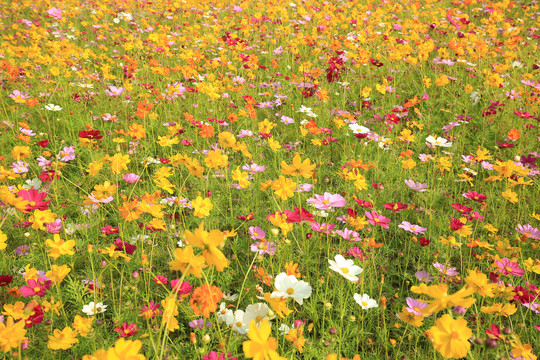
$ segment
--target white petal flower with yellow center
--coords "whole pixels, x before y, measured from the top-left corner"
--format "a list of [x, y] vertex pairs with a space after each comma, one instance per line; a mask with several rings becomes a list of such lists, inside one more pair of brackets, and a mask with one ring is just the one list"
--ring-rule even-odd
[[338, 273], [347, 279], [347, 280], [356, 282], [358, 279], [357, 275], [361, 274], [363, 272], [362, 268], [354, 264], [354, 261], [350, 259], [346, 259], [341, 255], [335, 255], [335, 260], [328, 260], [330, 265], [330, 269]]

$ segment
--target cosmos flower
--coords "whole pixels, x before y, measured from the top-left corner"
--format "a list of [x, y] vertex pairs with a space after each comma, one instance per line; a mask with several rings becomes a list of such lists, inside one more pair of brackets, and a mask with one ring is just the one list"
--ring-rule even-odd
[[346, 259], [341, 255], [339, 254], [335, 256], [335, 260], [328, 260], [330, 265], [330, 269], [336, 272], [341, 275], [348, 280], [356, 282], [358, 279], [357, 275], [361, 274], [363, 272], [362, 268], [354, 264], [354, 261], [350, 259]]

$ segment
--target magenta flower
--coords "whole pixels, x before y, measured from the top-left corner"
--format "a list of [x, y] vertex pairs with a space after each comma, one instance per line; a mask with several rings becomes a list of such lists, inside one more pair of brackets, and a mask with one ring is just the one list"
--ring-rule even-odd
[[486, 196], [475, 191], [469, 190], [467, 193], [463, 194], [464, 197], [474, 201], [480, 202], [484, 202], [487, 198]]
[[337, 194], [331, 194], [325, 191], [324, 195], [315, 194], [313, 198], [307, 199], [307, 202], [312, 204], [316, 208], [321, 210], [325, 210], [329, 209], [333, 207], [344, 207], [346, 203], [345, 199], [341, 195]]
[[420, 227], [422, 226], [412, 224], [406, 221], [403, 221], [398, 227], [410, 232], [411, 232], [416, 235], [420, 234], [424, 234], [424, 232], [428, 229], [426, 228]]
[[50, 223], [47, 223], [46, 226], [46, 230], [51, 234], [56, 234], [60, 232], [62, 228], [63, 224], [61, 219], [55, 219], [55, 221]]
[[186, 281], [184, 281], [180, 283], [180, 279], [170, 280], [170, 284], [173, 292], [177, 292], [178, 296], [188, 296], [194, 288]]
[[504, 275], [506, 275], [523, 276], [525, 271], [523, 269], [519, 268], [519, 266], [516, 262], [512, 262], [507, 258], [505, 257], [499, 261], [495, 261], [495, 265], [499, 268], [497, 270]]
[[48, 209], [48, 204], [53, 200], [42, 201], [48, 195], [45, 192], [41, 193], [34, 189], [26, 190], [22, 189], [16, 194], [25, 200], [29, 201], [29, 204], [25, 207], [25, 212], [29, 212], [36, 209], [43, 211]]
[[258, 227], [249, 227], [248, 233], [249, 231], [250, 237], [254, 240], [260, 240], [265, 238], [265, 232], [262, 228]]
[[44, 277], [40, 277], [38, 280], [32, 279], [27, 279], [27, 285], [29, 286], [24, 286], [20, 288], [21, 294], [24, 297], [28, 297], [36, 295], [43, 297], [48, 289], [51, 287], [52, 281]]
[[366, 217], [368, 218], [368, 222], [373, 225], [379, 225], [386, 229], [390, 228], [389, 227], [388, 223], [392, 222], [391, 221], [391, 220], [379, 214], [375, 211], [370, 211], [372, 212], [365, 212]]

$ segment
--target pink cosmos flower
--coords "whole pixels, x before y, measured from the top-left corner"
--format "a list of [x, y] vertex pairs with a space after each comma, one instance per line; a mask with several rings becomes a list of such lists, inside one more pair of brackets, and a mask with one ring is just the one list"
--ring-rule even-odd
[[424, 234], [424, 232], [428, 229], [426, 228], [420, 227], [422, 226], [412, 224], [406, 221], [403, 221], [398, 227], [410, 232], [411, 232], [416, 235], [420, 234]]
[[26, 93], [24, 93], [18, 90], [14, 90], [12, 94], [9, 95], [9, 97], [13, 99], [16, 103], [25, 103], [28, 98], [29, 100], [30, 96]]
[[340, 236], [345, 240], [353, 241], [357, 242], [362, 240], [360, 237], [359, 233], [353, 230], [352, 230], [345, 228], [346, 229], [334, 231], [336, 232], [334, 233]]
[[190, 282], [184, 281], [180, 282], [180, 279], [170, 280], [170, 286], [171, 284], [172, 291], [177, 293], [179, 297], [186, 297], [192, 292], [193, 288], [189, 283]]
[[519, 268], [519, 266], [516, 262], [512, 262], [507, 258], [505, 257], [499, 261], [495, 261], [495, 265], [499, 268], [497, 270], [504, 275], [506, 275], [523, 276], [525, 272], [523, 269]]
[[340, 194], [331, 194], [325, 191], [324, 195], [315, 194], [313, 198], [307, 199], [307, 202], [312, 204], [316, 208], [321, 210], [325, 210], [329, 209], [333, 207], [343, 207], [347, 204], [345, 200]]
[[469, 190], [467, 193], [463, 194], [463, 196], [471, 200], [479, 202], [484, 202], [487, 198], [486, 196], [475, 191]]
[[29, 201], [29, 203], [25, 209], [25, 212], [29, 212], [36, 209], [43, 211], [48, 209], [48, 204], [53, 200], [43, 201], [43, 200], [47, 195], [47, 193], [41, 193], [34, 189], [30, 189], [26, 190], [22, 189], [16, 194], [25, 200]]
[[536, 228], [533, 227], [529, 224], [524, 225], [518, 224], [517, 228], [514, 229], [521, 234], [526, 236], [528, 238], [539, 240], [540, 238], [540, 230]]
[[438, 269], [440, 273], [451, 277], [456, 276], [459, 274], [456, 270], [456, 268], [448, 268], [444, 265], [438, 262], [436, 262], [432, 264], [437, 269]]
[[123, 176], [123, 179], [128, 183], [132, 184], [138, 181], [140, 177], [138, 177], [140, 176], [133, 173], [128, 173]]
[[295, 191], [299, 192], [300, 193], [304, 192], [308, 192], [312, 190], [313, 186], [314, 185], [307, 183], [303, 183], [305, 184], [299, 184], [296, 189]]
[[390, 228], [389, 227], [388, 223], [392, 222], [391, 221], [391, 220], [379, 214], [375, 211], [370, 211], [372, 212], [365, 212], [365, 216], [368, 218], [368, 222], [373, 225], [379, 225], [386, 229]]
[[277, 249], [274, 242], [270, 242], [262, 240], [263, 241], [258, 241], [254, 243], [250, 246], [251, 251], [256, 252], [260, 255], [266, 254], [270, 255], [274, 255], [274, 254]]
[[262, 228], [258, 227], [249, 227], [248, 233], [249, 231], [250, 237], [254, 240], [260, 240], [265, 238], [265, 232]]
[[58, 8], [54, 7], [50, 9], [47, 12], [49, 16], [54, 18], [54, 19], [58, 20], [62, 19], [62, 10]]
[[405, 180], [405, 184], [410, 188], [413, 190], [421, 192], [427, 191], [428, 185], [426, 182], [425, 184], [423, 183], [415, 182], [415, 181], [411, 179], [409, 180]]
[[47, 223], [46, 226], [46, 230], [51, 234], [56, 234], [60, 232], [62, 228], [63, 224], [61, 219], [55, 219], [55, 221], [51, 223]]
[[324, 223], [321, 224], [316, 222], [312, 222], [311, 225], [311, 229], [316, 232], [330, 234], [335, 226], [334, 224], [330, 224]]
[[64, 147], [62, 151], [57, 155], [57, 159], [59, 159], [64, 162], [73, 160], [74, 158], [75, 160], [75, 146], [71, 146], [69, 147]]
[[36, 295], [43, 297], [48, 289], [51, 287], [52, 281], [44, 277], [40, 277], [38, 280], [32, 279], [27, 279], [27, 285], [29, 286], [24, 286], [20, 288], [21, 294], [24, 297], [28, 297]]
[[420, 310], [428, 306], [428, 303], [424, 302], [418, 300], [413, 298], [407, 297], [406, 300], [408, 307], [405, 309], [410, 313], [412, 313], [416, 315], [423, 316], [424, 316]]
[[121, 87], [110, 86], [109, 88], [105, 90], [105, 93], [110, 96], [114, 97], [119, 96], [124, 92], [125, 88]]
[[257, 173], [258, 172], [263, 172], [266, 168], [266, 166], [261, 166], [255, 163], [251, 163], [253, 164], [247, 164], [242, 167], [243, 170], [249, 171], [253, 174]]

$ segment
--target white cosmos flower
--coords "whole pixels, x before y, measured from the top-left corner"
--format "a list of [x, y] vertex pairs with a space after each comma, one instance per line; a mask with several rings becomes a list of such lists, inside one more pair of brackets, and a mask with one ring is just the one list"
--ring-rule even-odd
[[451, 147], [452, 146], [452, 142], [450, 142], [446, 139], [441, 137], [434, 138], [433, 136], [428, 136], [425, 141], [433, 146], [447, 147]]
[[245, 311], [243, 320], [246, 324], [250, 324], [252, 320], [256, 320], [255, 321], [257, 325], [265, 319], [273, 319], [268, 316], [270, 308], [264, 303], [257, 303], [255, 304], [251, 304], [247, 306]]
[[49, 104], [45, 106], [45, 109], [51, 111], [61, 111], [62, 109], [59, 105]]
[[330, 265], [330, 269], [338, 273], [344, 277], [348, 280], [353, 281], [358, 281], [357, 275], [361, 274], [364, 271], [361, 267], [354, 265], [354, 261], [350, 259], [346, 259], [341, 255], [339, 254], [335, 256], [335, 261], [329, 259], [328, 261]]
[[106, 311], [107, 306], [102, 303], [98, 303], [91, 302], [87, 305], [84, 305], [82, 310], [86, 315], [91, 316], [96, 315], [94, 314], [102, 313]]
[[218, 320], [221, 324], [222, 323], [224, 322], [228, 324], [232, 322], [234, 318], [234, 314], [232, 310], [227, 308], [226, 302], [225, 304], [223, 301], [220, 305], [220, 309], [217, 313]]
[[367, 310], [368, 309], [378, 307], [378, 305], [376, 301], [375, 300], [370, 298], [369, 295], [365, 294], [362, 295], [354, 293], [354, 300], [361, 306], [363, 310]]
[[249, 329], [249, 323], [246, 323], [244, 319], [245, 315], [244, 311], [242, 310], [238, 310], [234, 313], [234, 317], [228, 317], [227, 320], [227, 325], [235, 330], [239, 333], [243, 335], [247, 334], [247, 333]]
[[281, 297], [286, 298], [293, 298], [297, 303], [301, 305], [303, 304], [303, 300], [309, 298], [312, 292], [312, 288], [307, 282], [299, 280], [293, 275], [288, 275], [285, 273], [281, 273], [276, 276], [275, 281], [275, 286], [277, 290], [271, 294], [271, 298], [277, 298]]

